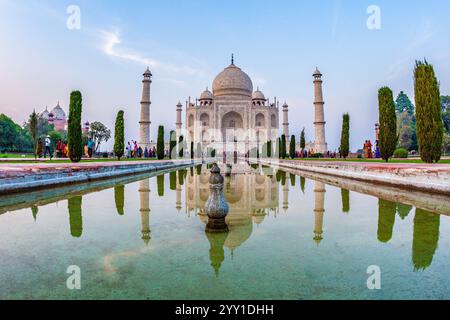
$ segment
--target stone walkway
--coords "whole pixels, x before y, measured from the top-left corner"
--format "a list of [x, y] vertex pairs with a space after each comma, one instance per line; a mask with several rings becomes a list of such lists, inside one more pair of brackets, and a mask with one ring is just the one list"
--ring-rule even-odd
[[273, 166], [323, 174], [340, 177], [381, 184], [397, 187], [450, 195], [450, 164], [397, 163], [385, 163], [330, 161], [308, 161], [260, 159], [261, 163]]
[[87, 162], [83, 162], [75, 164], [71, 163], [0, 163], [0, 194], [7, 194], [13, 192], [20, 192], [47, 187], [73, 183], [87, 182], [95, 180], [104, 179], [127, 175], [173, 169], [201, 164], [203, 163], [202, 159], [190, 160], [165, 160], [129, 161]]

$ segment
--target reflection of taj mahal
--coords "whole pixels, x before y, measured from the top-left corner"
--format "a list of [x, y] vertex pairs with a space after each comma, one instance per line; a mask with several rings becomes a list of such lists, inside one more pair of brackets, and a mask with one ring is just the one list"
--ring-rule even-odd
[[[274, 175], [267, 175], [261, 172], [257, 174], [253, 172], [238, 174], [233, 174], [229, 177], [225, 177], [224, 186], [224, 192], [225, 198], [230, 207], [230, 215], [244, 213], [248, 215], [254, 222], [258, 224], [262, 222], [265, 216], [278, 210], [279, 203], [278, 184]], [[199, 214], [202, 215], [202, 211], [210, 194], [209, 181], [210, 173], [207, 171], [202, 171], [201, 175], [188, 176], [186, 182], [186, 206], [188, 211], [199, 209]]]
[[[207, 235], [212, 245], [217, 240], [223, 239], [222, 244], [233, 252], [250, 238], [253, 232], [254, 224], [260, 225], [269, 214], [277, 215], [279, 204], [279, 186], [274, 174], [267, 175], [263, 173], [261, 168], [257, 168], [258, 173], [252, 172], [234, 174], [225, 178], [224, 185], [224, 192], [225, 198], [230, 208], [226, 221], [229, 231], [223, 235]], [[205, 170], [199, 175], [188, 176], [186, 180], [186, 208], [189, 213], [196, 213], [201, 220], [206, 224], [208, 219], [203, 209], [209, 196], [210, 190], [209, 180], [210, 172]], [[219, 262], [215, 267], [221, 266]]]

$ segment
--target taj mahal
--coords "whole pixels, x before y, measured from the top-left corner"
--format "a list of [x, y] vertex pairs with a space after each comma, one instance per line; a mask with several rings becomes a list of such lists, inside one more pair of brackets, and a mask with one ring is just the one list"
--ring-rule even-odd
[[[188, 146], [192, 141], [196, 147], [200, 145], [202, 150], [213, 149], [219, 154], [226, 153], [233, 153], [241, 156], [246, 154], [251, 150], [261, 150], [264, 144], [270, 141], [274, 143], [281, 135], [285, 136], [287, 145], [289, 145], [289, 105], [285, 102], [281, 107], [277, 98], [267, 99], [262, 91], [258, 88], [254, 91], [253, 83], [249, 75], [236, 65], [232, 56], [230, 65], [217, 75], [212, 83], [212, 91], [206, 88], [195, 101], [186, 100], [185, 109], [185, 127], [182, 119], [183, 105], [180, 101], [176, 106], [176, 138], [178, 142], [181, 136]], [[322, 89], [322, 75], [317, 68], [313, 75], [314, 79], [315, 141], [308, 144], [307, 149], [323, 154], [327, 152], [327, 145], [325, 137], [325, 126], [324, 105]], [[152, 82], [152, 74], [148, 68], [144, 74], [141, 107], [140, 132], [140, 144], [143, 148], [151, 146], [150, 133], [150, 86]], [[280, 131], [280, 121], [281, 119], [281, 134]], [[282, 115], [280, 119], [280, 111]]]

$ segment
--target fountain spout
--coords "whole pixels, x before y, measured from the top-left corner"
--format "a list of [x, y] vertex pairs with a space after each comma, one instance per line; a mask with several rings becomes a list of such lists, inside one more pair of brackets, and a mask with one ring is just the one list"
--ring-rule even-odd
[[217, 164], [214, 164], [211, 170], [211, 175], [209, 180], [210, 186], [210, 195], [205, 205], [205, 211], [208, 216], [208, 222], [206, 228], [207, 232], [215, 233], [226, 232], [228, 231], [228, 227], [225, 221], [225, 219], [229, 211], [229, 207], [225, 199], [223, 191], [224, 181], [224, 177], [220, 173], [220, 169]]

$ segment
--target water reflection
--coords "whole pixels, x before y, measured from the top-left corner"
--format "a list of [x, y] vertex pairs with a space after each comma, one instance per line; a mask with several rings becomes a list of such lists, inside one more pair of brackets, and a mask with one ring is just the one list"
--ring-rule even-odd
[[440, 215], [433, 214], [420, 209], [416, 209], [414, 221], [414, 232], [412, 250], [412, 259], [415, 270], [424, 270], [430, 266], [437, 248], [439, 239]]
[[124, 200], [125, 186], [121, 184], [120, 185], [116, 185], [114, 188], [115, 202], [117, 213], [120, 215], [124, 215]]
[[211, 264], [217, 277], [219, 275], [220, 268], [225, 258], [224, 245], [228, 235], [228, 232], [215, 233], [205, 232], [206, 236], [210, 244], [209, 256]]
[[37, 206], [33, 205], [31, 208], [33, 218], [36, 222], [37, 218], [37, 215], [39, 211], [39, 210]]
[[68, 199], [69, 222], [70, 224], [70, 232], [72, 236], [77, 238], [81, 237], [83, 231], [82, 208], [82, 196], [75, 196]]
[[141, 228], [142, 240], [144, 241], [145, 245], [149, 245], [151, 239], [150, 232], [151, 234], [150, 227], [150, 194], [149, 179], [144, 179], [139, 184], [140, 206], [141, 223], [142, 229]]
[[402, 220], [404, 220], [409, 214], [412, 210], [414, 208], [410, 205], [409, 205], [398, 203], [397, 206], [397, 213]]
[[315, 219], [314, 238], [313, 238], [318, 246], [323, 239], [323, 221], [325, 210], [324, 206], [326, 189], [325, 188], [325, 184], [321, 182], [316, 181], [314, 190], [315, 200], [315, 205], [314, 209]]
[[341, 189], [342, 207], [342, 211], [345, 213], [349, 213], [350, 211], [350, 191], [346, 189]]
[[[229, 250], [232, 258], [240, 247], [250, 239], [256, 227], [264, 223], [268, 216], [277, 216], [281, 211], [283, 215], [289, 212], [290, 202], [303, 196], [306, 201], [314, 199], [313, 208], [304, 214], [314, 215], [314, 226], [308, 227], [310, 242], [319, 245], [330, 240], [324, 234], [325, 203], [328, 187], [324, 182], [308, 180], [308, 184], [314, 183], [313, 193], [306, 192], [306, 179], [301, 177], [296, 191], [297, 176], [283, 171], [256, 165], [247, 172], [233, 173], [224, 180], [224, 196], [230, 207], [226, 222], [230, 232], [214, 234], [204, 233], [210, 245], [209, 260], [217, 276], [226, 257], [225, 250]], [[440, 215], [420, 209], [415, 209], [415, 216], [412, 220], [413, 206], [382, 199], [378, 199], [378, 210], [377, 239], [383, 248], [389, 248], [383, 244], [392, 242], [396, 217], [398, 215], [397, 223], [414, 221], [411, 262], [415, 271], [424, 270], [431, 266], [438, 247], [440, 231]], [[180, 212], [185, 207], [188, 216], [196, 217], [206, 224], [208, 219], [203, 209], [209, 196], [209, 172], [205, 165], [168, 173], [169, 185], [166, 191], [164, 175], [156, 177], [157, 196], [162, 197], [172, 195], [176, 210]], [[151, 245], [150, 215], [151, 205], [150, 177], [139, 181], [139, 209], [141, 228], [141, 238], [146, 247]], [[75, 238], [81, 238], [83, 234], [82, 195], [66, 195], [70, 229], [70, 235]], [[116, 213], [122, 217], [125, 213], [126, 181], [113, 186]], [[346, 188], [341, 188], [337, 190], [337, 207], [342, 206], [342, 212], [346, 213], [350, 211], [351, 192]], [[32, 218], [36, 221], [40, 207], [53, 201], [40, 199], [32, 204], [28, 204], [26, 208], [31, 208]], [[330, 216], [335, 211], [328, 209]], [[127, 212], [127, 217], [132, 214]]]
[[395, 221], [396, 211], [396, 203], [387, 200], [379, 199], [379, 203], [378, 206], [379, 210], [378, 231], [378, 240], [385, 243], [389, 242], [392, 238], [393, 230]]

